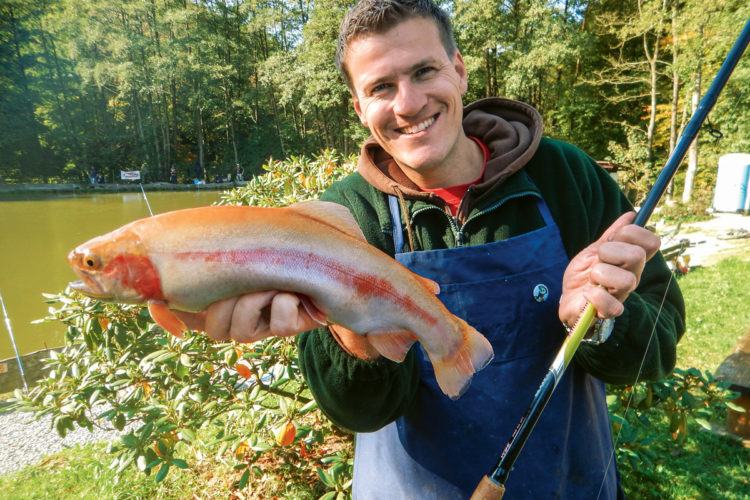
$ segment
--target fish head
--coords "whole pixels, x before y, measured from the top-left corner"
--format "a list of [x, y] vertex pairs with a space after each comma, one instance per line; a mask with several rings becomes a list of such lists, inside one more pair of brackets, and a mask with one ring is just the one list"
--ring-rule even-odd
[[141, 303], [151, 299], [163, 299], [158, 271], [149, 258], [144, 245], [136, 232], [128, 225], [117, 230], [94, 238], [76, 247], [67, 256], [68, 263], [81, 280], [70, 283], [70, 287], [90, 297], [112, 302]]

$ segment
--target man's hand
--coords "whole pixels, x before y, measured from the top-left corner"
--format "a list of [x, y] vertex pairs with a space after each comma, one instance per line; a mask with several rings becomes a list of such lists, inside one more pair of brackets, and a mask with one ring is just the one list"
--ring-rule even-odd
[[647, 229], [631, 224], [635, 217], [635, 212], [629, 212], [618, 218], [597, 241], [588, 246], [572, 259], [564, 273], [559, 310], [559, 319], [571, 328], [577, 320], [587, 301], [595, 307], [599, 318], [612, 318], [621, 315], [624, 310], [623, 302], [637, 286], [646, 263], [660, 247], [660, 239]]
[[[305, 331], [319, 327], [320, 323], [313, 318], [300, 297], [292, 293], [276, 291], [267, 291], [246, 294], [221, 300], [210, 305], [203, 312], [195, 313], [173, 310], [189, 329], [205, 331], [208, 336], [216, 340], [233, 340], [244, 343], [256, 342], [270, 336], [293, 336]], [[365, 359], [374, 359], [380, 355], [364, 337], [338, 325], [329, 325], [329, 328], [340, 345], [351, 355]]]

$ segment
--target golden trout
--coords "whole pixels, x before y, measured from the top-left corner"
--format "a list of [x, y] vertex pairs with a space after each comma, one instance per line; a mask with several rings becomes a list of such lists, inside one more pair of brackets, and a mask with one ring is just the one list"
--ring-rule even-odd
[[492, 360], [493, 352], [488, 340], [463, 320], [450, 313], [436, 297], [440, 290], [436, 283], [413, 273], [386, 254], [367, 243], [361, 230], [346, 207], [329, 202], [309, 201], [282, 208], [219, 206], [179, 210], [132, 222], [112, 232], [92, 239], [70, 252], [68, 262], [82, 280], [71, 283], [71, 287], [89, 296], [108, 301], [147, 304], [153, 320], [173, 334], [181, 337], [186, 327], [170, 310], [201, 311], [215, 301], [255, 291], [280, 290], [299, 294], [312, 316], [321, 321], [340, 325], [368, 338], [369, 342], [385, 357], [401, 362], [414, 341], [421, 341], [433, 364], [439, 387], [451, 398], [458, 398], [468, 386], [472, 375]]

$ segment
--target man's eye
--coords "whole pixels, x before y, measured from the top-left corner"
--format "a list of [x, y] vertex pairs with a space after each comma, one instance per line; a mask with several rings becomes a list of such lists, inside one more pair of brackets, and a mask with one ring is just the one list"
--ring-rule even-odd
[[415, 74], [418, 77], [423, 77], [428, 75], [435, 71], [435, 68], [431, 67], [425, 67], [417, 70]]
[[371, 93], [374, 94], [384, 91], [389, 88], [389, 84], [383, 83], [376, 86], [371, 89]]

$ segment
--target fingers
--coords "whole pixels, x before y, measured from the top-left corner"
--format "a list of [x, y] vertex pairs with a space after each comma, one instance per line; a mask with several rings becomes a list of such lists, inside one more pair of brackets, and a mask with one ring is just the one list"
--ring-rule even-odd
[[272, 291], [251, 293], [222, 300], [212, 304], [205, 310], [202, 330], [211, 338], [221, 341], [231, 339], [244, 343], [254, 342], [270, 336], [292, 336], [315, 327], [317, 324], [306, 311], [299, 297], [295, 294]]
[[207, 335], [215, 340], [227, 340], [229, 337], [229, 331], [231, 323], [232, 312], [237, 301], [237, 297], [232, 297], [212, 304], [205, 310], [205, 325], [203, 329]]
[[602, 243], [612, 241], [615, 237], [618, 232], [627, 225], [631, 224], [635, 217], [635, 212], [628, 212], [623, 214], [610, 225], [600, 237], [597, 241], [597, 243]]
[[633, 211], [620, 216], [602, 235], [599, 239], [587, 247], [572, 259], [565, 272], [563, 279], [563, 287], [559, 311], [560, 319], [567, 324], [572, 324], [577, 318], [584, 303], [582, 296], [595, 307], [600, 318], [618, 317], [624, 310], [623, 303], [638, 285], [646, 263], [660, 248], [660, 238], [644, 228], [631, 224], [635, 216]]
[[270, 327], [271, 309], [271, 305], [278, 292], [274, 291], [263, 292], [243, 295], [238, 298], [233, 310], [229, 330], [229, 337], [239, 342], [248, 343], [262, 339], [271, 335], [272, 331]]
[[593, 305], [596, 310], [598, 317], [603, 319], [610, 318], [614, 318], [620, 316], [624, 311], [624, 307], [623, 303], [606, 289], [600, 286], [586, 285], [583, 290], [583, 295], [585, 299]]
[[271, 305], [270, 324], [270, 330], [274, 335], [281, 336], [291, 336], [312, 328], [318, 324], [313, 322], [305, 310], [300, 298], [296, 294], [280, 293], [274, 297]]
[[650, 259], [657, 252], [660, 247], [661, 241], [659, 237], [650, 231], [642, 227], [631, 224], [627, 224], [612, 232], [606, 242], [601, 245], [602, 247], [607, 246], [608, 242], [619, 242], [639, 247], [645, 252], [646, 260]]
[[204, 331], [205, 329], [206, 311], [197, 312], [191, 312], [175, 310], [171, 310], [189, 329], [197, 331]]

